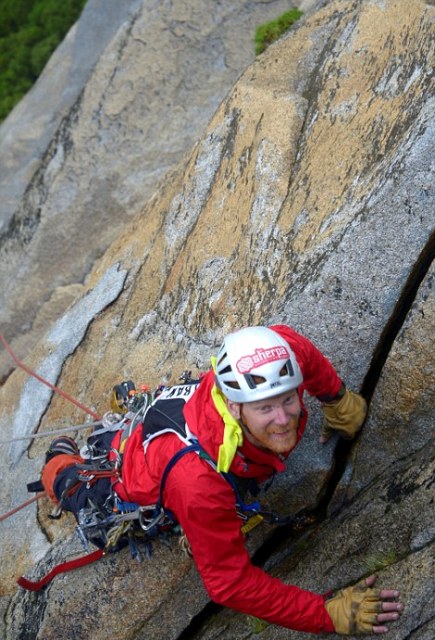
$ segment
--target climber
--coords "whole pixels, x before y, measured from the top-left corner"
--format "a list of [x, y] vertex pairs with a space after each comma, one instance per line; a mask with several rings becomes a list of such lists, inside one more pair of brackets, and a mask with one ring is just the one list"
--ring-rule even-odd
[[[291, 629], [314, 633], [333, 632], [345, 635], [385, 633], [390, 622], [398, 619], [403, 609], [397, 590], [374, 588], [375, 576], [325, 596], [282, 583], [251, 563], [241, 530], [239, 493], [255, 495], [260, 485], [285, 468], [285, 460], [302, 437], [308, 419], [302, 396], [305, 390], [320, 401], [325, 415], [326, 427], [321, 437], [322, 443], [335, 431], [345, 438], [353, 438], [362, 426], [366, 415], [366, 404], [363, 398], [346, 387], [331, 364], [310, 341], [286, 325], [269, 327], [248, 327], [230, 334], [225, 339], [213, 364], [213, 369], [203, 376], [200, 383], [166, 389], [148, 409], [141, 423], [122, 444], [122, 456], [118, 453], [117, 472], [112, 475], [110, 489], [106, 477], [103, 493], [113, 491], [121, 500], [142, 505], [158, 503], [163, 475], [165, 480], [161, 496], [164, 506], [181, 526], [188, 540], [193, 557], [211, 599], [220, 604]], [[75, 512], [74, 495], [85, 493], [83, 488], [68, 497], [68, 483], [78, 455], [78, 449], [70, 442], [46, 463], [42, 476], [43, 487], [56, 500], [62, 499], [64, 508]], [[111, 449], [121, 451], [122, 433], [116, 433], [110, 444]]]

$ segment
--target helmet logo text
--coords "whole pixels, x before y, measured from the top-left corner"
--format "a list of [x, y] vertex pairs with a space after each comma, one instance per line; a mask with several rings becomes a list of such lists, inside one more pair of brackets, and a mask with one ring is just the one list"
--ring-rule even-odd
[[287, 350], [283, 345], [268, 349], [256, 349], [254, 354], [241, 357], [236, 364], [237, 371], [242, 374], [248, 373], [253, 369], [259, 366], [271, 363], [272, 362], [289, 358], [289, 354]]

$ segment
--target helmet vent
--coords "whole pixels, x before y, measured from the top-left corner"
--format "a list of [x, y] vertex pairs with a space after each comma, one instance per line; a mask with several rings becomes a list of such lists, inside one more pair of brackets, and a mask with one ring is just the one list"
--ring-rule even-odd
[[230, 387], [235, 389], [239, 389], [240, 391], [240, 386], [238, 382], [236, 381], [226, 381], [226, 385]]
[[280, 377], [283, 376], [290, 375], [288, 376], [294, 377], [295, 373], [291, 362], [289, 358], [280, 371]]
[[[221, 357], [217, 360], [216, 366], [219, 367], [223, 361], [227, 358], [227, 354], [225, 353], [223, 353]], [[229, 365], [225, 370], [225, 372], [228, 372], [228, 370], [232, 370], [231, 369]]]
[[266, 378], [262, 376], [256, 375], [245, 374], [245, 379], [249, 387], [249, 388], [253, 389], [257, 388], [257, 386], [266, 382]]
[[220, 370], [219, 373], [220, 375], [230, 373], [232, 373], [232, 369], [230, 365], [228, 365], [228, 366]]

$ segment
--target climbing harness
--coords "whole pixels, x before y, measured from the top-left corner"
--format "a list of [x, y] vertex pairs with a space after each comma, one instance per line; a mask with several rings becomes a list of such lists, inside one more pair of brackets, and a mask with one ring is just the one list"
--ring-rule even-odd
[[[77, 515], [78, 524], [77, 531], [82, 542], [87, 550], [90, 543], [103, 548], [105, 552], [117, 551], [128, 543], [132, 557], [141, 560], [144, 552], [148, 558], [152, 550], [152, 540], [157, 537], [167, 542], [170, 536], [180, 534], [180, 528], [173, 515], [163, 507], [163, 492], [169, 472], [182, 456], [193, 451], [199, 451], [199, 446], [180, 426], [170, 413], [160, 411], [154, 402], [157, 398], [144, 389], [140, 394], [130, 393], [135, 389], [131, 380], [128, 385], [123, 383], [115, 387], [114, 392], [125, 401], [125, 412], [121, 420], [110, 425], [110, 420], [106, 420], [106, 426], [94, 432], [88, 439], [87, 445], [82, 449], [81, 454], [85, 459], [85, 463], [76, 465], [78, 483], [85, 482], [88, 488], [99, 479], [107, 478], [113, 481], [121, 477], [122, 461], [126, 442], [135, 429], [142, 425], [145, 448], [153, 438], [168, 432], [175, 433], [186, 445], [168, 463], [161, 480], [159, 497], [156, 504], [143, 506], [122, 501], [112, 489], [104, 504], [100, 505], [88, 500], [88, 505], [80, 510]], [[183, 379], [190, 383], [169, 388], [158, 388], [159, 403], [165, 398], [171, 398], [176, 401], [171, 403], [178, 412], [180, 405], [178, 401], [184, 403], [197, 388], [198, 382], [190, 379], [190, 372], [184, 372]], [[114, 431], [121, 431], [119, 442], [115, 449], [112, 445]], [[151, 416], [155, 424], [154, 428], [144, 428], [147, 416]], [[169, 428], [165, 427], [168, 422]]]

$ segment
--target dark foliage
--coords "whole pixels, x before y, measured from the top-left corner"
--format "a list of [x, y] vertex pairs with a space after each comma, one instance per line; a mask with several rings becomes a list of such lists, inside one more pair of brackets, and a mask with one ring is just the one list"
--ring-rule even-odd
[[87, 0], [0, 0], [0, 121], [4, 119], [19, 100], [32, 86], [40, 74], [53, 51], [62, 40], [71, 26], [78, 18]]

